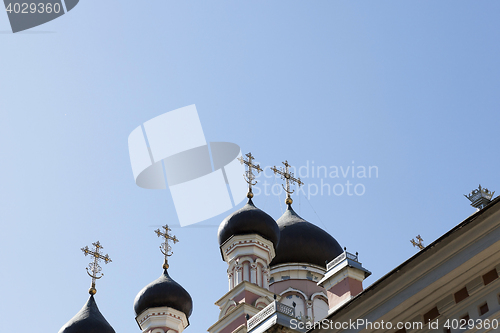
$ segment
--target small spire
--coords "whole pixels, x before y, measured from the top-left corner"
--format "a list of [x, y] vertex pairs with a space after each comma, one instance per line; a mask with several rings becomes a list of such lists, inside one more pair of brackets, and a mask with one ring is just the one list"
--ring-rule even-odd
[[287, 159], [285, 162], [281, 162], [285, 165], [285, 168], [281, 167], [280, 166], [280, 170], [278, 170], [275, 165], [274, 167], [270, 169], [276, 174], [280, 174], [282, 179], [286, 181], [286, 188], [282, 185], [283, 188], [287, 194], [287, 199], [286, 197], [285, 203], [290, 206], [293, 202], [293, 201], [290, 196], [290, 194], [294, 193], [294, 190], [290, 192], [290, 182], [292, 185], [296, 182], [299, 186], [299, 187], [304, 184], [300, 179], [301, 178], [294, 178], [294, 174], [289, 171], [290, 164], [289, 166]]
[[99, 260], [104, 260], [105, 264], [107, 264], [112, 261], [108, 255], [102, 255], [101, 250], [103, 248], [99, 241], [91, 244], [94, 246], [94, 250], [92, 250], [87, 246], [81, 249], [84, 253], [85, 256], [90, 255], [94, 257], [94, 262], [89, 263], [89, 267], [86, 268], [88, 276], [92, 277], [92, 282], [91, 287], [89, 290], [89, 295], [95, 295], [97, 291], [95, 285], [96, 279], [100, 279], [105, 274], [98, 275], [102, 269], [99, 264]]
[[244, 156], [247, 156], [248, 160], [243, 159], [245, 158], [239, 157], [238, 160], [239, 160], [241, 164], [245, 164], [248, 168], [244, 175], [245, 180], [249, 185], [247, 196], [250, 200], [253, 196], [252, 190], [252, 186], [256, 185], [257, 181], [255, 180], [255, 176], [253, 173], [253, 169], [255, 169], [258, 173], [262, 172], [262, 170], [258, 164], [254, 165], [252, 162], [254, 158], [251, 153], [251, 151]]
[[418, 241], [418, 242], [414, 239], [410, 240], [414, 247], [418, 247], [420, 250], [424, 249], [423, 240], [420, 235], [417, 235], [416, 238]]
[[162, 227], [164, 231], [163, 233], [160, 229], [155, 230], [155, 234], [156, 233], [158, 237], [163, 237], [165, 242], [160, 245], [160, 250], [164, 256], [164, 262], [163, 266], [164, 270], [169, 268], [168, 261], [168, 257], [169, 257], [174, 253], [170, 250], [172, 249], [168, 242], [172, 240], [174, 244], [178, 242], [179, 240], [175, 237], [177, 236], [172, 236], [168, 233], [172, 230], [167, 226], [169, 225], [162, 226]]
[[479, 210], [482, 209], [492, 201], [492, 198], [495, 192], [492, 192], [485, 188], [482, 188], [480, 184], [478, 188], [479, 189], [475, 189], [468, 195], [464, 195], [465, 197], [471, 201], [471, 205]]

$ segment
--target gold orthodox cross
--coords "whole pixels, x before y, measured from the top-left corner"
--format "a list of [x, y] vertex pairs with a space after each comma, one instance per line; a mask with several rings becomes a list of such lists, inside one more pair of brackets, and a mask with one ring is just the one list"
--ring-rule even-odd
[[102, 256], [101, 249], [104, 249], [98, 241], [91, 244], [94, 246], [94, 250], [90, 250], [88, 246], [80, 249], [84, 252], [85, 256], [90, 255], [94, 257], [94, 262], [89, 263], [89, 267], [86, 268], [88, 274], [92, 279], [92, 284], [90, 290], [89, 288], [89, 292], [92, 296], [96, 293], [95, 284], [96, 279], [102, 278], [103, 274], [99, 275], [102, 269], [99, 264], [99, 260], [103, 260], [106, 264], [112, 261], [107, 254]]
[[164, 269], [168, 269], [169, 268], [168, 261], [168, 257], [169, 257], [174, 253], [170, 250], [172, 249], [168, 242], [172, 240], [174, 244], [178, 242], [179, 240], [175, 237], [177, 236], [172, 236], [168, 233], [172, 230], [167, 226], [169, 225], [166, 225], [161, 227], [165, 230], [164, 231], [163, 233], [160, 229], [155, 230], [155, 234], [156, 233], [158, 237], [163, 237], [165, 242], [161, 244], [160, 248], [161, 252], [165, 255], [163, 267]]
[[247, 195], [248, 198], [252, 198], [253, 196], [252, 190], [252, 186], [256, 185], [258, 181], [255, 181], [255, 176], [253, 173], [253, 169], [255, 169], [258, 173], [262, 171], [262, 170], [259, 165], [254, 165], [252, 162], [254, 158], [251, 153], [249, 153], [244, 156], [247, 156], [248, 160], [243, 159], [245, 158], [239, 157], [238, 160], [242, 163], [240, 164], [245, 164], [248, 168], [244, 175], [245, 180], [249, 185], [249, 187]]
[[285, 162], [281, 162], [285, 165], [285, 168], [281, 167], [280, 166], [280, 170], [278, 170], [275, 165], [274, 167], [270, 169], [276, 174], [280, 174], [282, 179], [286, 181], [286, 188], [282, 185], [283, 188], [287, 194], [287, 197], [285, 203], [288, 204], [292, 204], [293, 200], [291, 199], [290, 194], [294, 193], [294, 191], [290, 191], [290, 184], [292, 184], [296, 183], [300, 186], [304, 184], [300, 179], [301, 178], [295, 178], [293, 173], [288, 170], [290, 166], [286, 160]]
[[423, 240], [420, 235], [417, 235], [416, 238], [418, 241], [417, 243], [414, 239], [411, 240], [411, 244], [412, 243], [414, 247], [418, 247], [420, 250], [424, 249]]

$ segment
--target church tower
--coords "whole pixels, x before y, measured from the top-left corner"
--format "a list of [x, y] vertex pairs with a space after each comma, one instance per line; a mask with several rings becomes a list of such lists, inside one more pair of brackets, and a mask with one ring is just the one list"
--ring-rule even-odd
[[92, 279], [92, 283], [89, 292], [90, 296], [86, 303], [80, 311], [59, 330], [59, 333], [115, 333], [115, 331], [100, 312], [94, 297], [97, 291], [95, 287], [96, 279], [100, 279], [103, 275], [99, 275], [101, 268], [98, 262], [102, 260], [106, 263], [112, 262], [108, 255], [102, 255], [100, 250], [103, 248], [99, 242], [95, 243], [93, 243], [94, 249], [89, 249], [87, 245], [83, 250], [85, 256], [90, 255], [94, 257], [93, 262], [90, 263], [87, 272]]
[[277, 255], [270, 264], [271, 268], [270, 291], [282, 297], [281, 303], [294, 308], [295, 317], [304, 322], [317, 322], [326, 317], [328, 313], [363, 290], [361, 282], [371, 273], [364, 269], [354, 256], [344, 251], [335, 238], [320, 228], [299, 216], [292, 208], [293, 201], [291, 197], [290, 183], [303, 184], [300, 179], [296, 179], [289, 169], [290, 165], [285, 161], [279, 171], [275, 166], [272, 170], [285, 180], [287, 197], [285, 202], [287, 206], [287, 210], [277, 221], [280, 231], [280, 242], [277, 249]]
[[249, 153], [246, 160], [240, 157], [240, 162], [248, 167], [244, 177], [249, 185], [247, 196], [248, 200], [246, 205], [224, 219], [218, 229], [218, 240], [222, 258], [228, 265], [227, 271], [229, 291], [215, 303], [220, 309], [219, 320], [207, 330], [212, 333], [246, 332], [246, 322], [248, 318], [252, 317], [269, 304], [274, 301], [275, 295], [269, 289], [269, 280], [270, 276], [269, 265], [275, 256], [275, 252], [279, 242], [279, 229], [274, 219], [254, 205], [253, 200], [252, 186], [256, 184], [255, 177], [253, 171], [262, 171], [259, 165], [253, 165], [253, 156]]
[[283, 163], [285, 167], [271, 169], [285, 180], [286, 202], [287, 210], [276, 222], [266, 213], [255, 207], [252, 201], [252, 185], [256, 184], [252, 170], [261, 171], [260, 167], [252, 164], [252, 155], [247, 153], [248, 160], [239, 159], [249, 167], [245, 178], [249, 185], [248, 202], [244, 207], [227, 217], [220, 225], [218, 235], [222, 258], [228, 265], [229, 292], [216, 302], [220, 309], [219, 320], [209, 328], [209, 333], [257, 333], [280, 330], [293, 331], [291, 321], [307, 323], [318, 322], [335, 309], [362, 291], [362, 281], [371, 273], [363, 268], [354, 255], [346, 252], [332, 236], [320, 228], [302, 218], [293, 210], [290, 186], [294, 184], [303, 185], [299, 178], [295, 178], [287, 161]]
[[134, 310], [136, 314], [136, 320], [143, 333], [182, 333], [185, 328], [189, 325], [188, 319], [192, 312], [192, 301], [191, 297], [187, 291], [170, 277], [168, 271], [168, 257], [172, 255], [171, 248], [168, 241], [178, 242], [177, 238], [168, 233], [172, 230], [165, 224], [162, 231], [159, 229], [155, 231], [158, 236], [163, 238], [164, 242], [160, 248], [164, 256], [163, 272], [160, 277], [143, 288], [137, 295], [134, 302]]

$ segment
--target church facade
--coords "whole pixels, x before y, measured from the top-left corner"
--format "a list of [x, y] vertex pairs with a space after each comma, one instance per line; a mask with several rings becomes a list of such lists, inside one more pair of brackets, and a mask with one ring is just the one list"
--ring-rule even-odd
[[[263, 312], [256, 315], [254, 320], [250, 319], [247, 332], [309, 332], [313, 333], [336, 332], [394, 332], [398, 333], [427, 332], [457, 333], [462, 332], [498, 332], [500, 328], [500, 281], [498, 273], [500, 269], [500, 198], [492, 199], [493, 194], [486, 189], [480, 187], [468, 196], [477, 211], [438, 239], [364, 290], [360, 290], [361, 285], [351, 284], [351, 288], [345, 287], [339, 291], [341, 283], [336, 282], [350, 273], [338, 274], [347, 267], [357, 270], [351, 274], [361, 281], [363, 268], [359, 266], [356, 257], [346, 252], [340, 255], [328, 264], [326, 272], [318, 284], [327, 290], [329, 305], [328, 314], [323, 318], [302, 319], [295, 314], [288, 315], [277, 308], [269, 314]], [[337, 288], [329, 286], [336, 283]]]
[[[363, 288], [363, 280], [371, 274], [359, 261], [358, 255], [346, 251], [337, 240], [320, 228], [302, 218], [293, 210], [290, 183], [302, 184], [288, 170], [288, 162], [282, 170], [273, 169], [286, 180], [287, 210], [277, 221], [254, 205], [252, 187], [255, 183], [254, 171], [260, 171], [260, 166], [252, 164], [252, 154], [247, 154], [248, 160], [239, 159], [248, 167], [246, 179], [249, 186], [247, 204], [224, 219], [220, 225], [217, 236], [222, 260], [227, 263], [227, 278], [228, 292], [215, 302], [219, 309], [219, 316], [207, 330], [211, 333], [315, 332], [394, 332], [399, 333], [428, 332], [456, 333], [461, 332], [496, 332], [500, 330], [500, 224], [500, 198], [493, 199], [493, 193], [480, 187], [467, 196], [477, 211], [432, 243], [367, 288]], [[137, 323], [143, 333], [181, 333], [188, 327], [193, 304], [190, 294], [168, 275], [169, 241], [177, 242], [166, 225], [155, 233], [165, 240], [161, 251], [165, 256], [161, 277], [146, 286], [138, 293], [134, 303]], [[58, 333], [115, 332], [98, 309], [94, 299], [95, 290], [94, 277], [89, 300], [81, 311], [62, 328]], [[97, 257], [93, 251], [96, 264], [100, 254], [97, 248]]]

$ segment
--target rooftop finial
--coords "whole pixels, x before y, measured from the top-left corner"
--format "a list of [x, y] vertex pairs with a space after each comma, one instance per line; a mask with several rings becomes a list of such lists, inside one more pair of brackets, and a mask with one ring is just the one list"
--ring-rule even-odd
[[465, 197], [471, 201], [471, 205], [479, 210], [483, 208], [490, 203], [495, 192], [492, 192], [485, 188], [482, 188], [480, 184], [478, 188], [479, 189], [475, 189], [468, 195], [464, 195]]
[[248, 160], [243, 159], [245, 158], [239, 157], [238, 160], [242, 163], [240, 164], [245, 164], [248, 168], [244, 175], [245, 180], [249, 185], [247, 196], [250, 200], [253, 197], [252, 188], [255, 184], [256, 186], [257, 182], [255, 179], [255, 175], [253, 173], [253, 169], [255, 169], [258, 173], [262, 171], [262, 170], [259, 165], [254, 165], [252, 162], [254, 158], [251, 153], [250, 151], [249, 153], [244, 156], [247, 156]]
[[88, 246], [80, 249], [84, 252], [85, 256], [90, 255], [94, 257], [94, 262], [89, 263], [89, 267], [86, 268], [88, 275], [92, 278], [92, 282], [91, 287], [89, 290], [89, 294], [93, 295], [97, 292], [95, 287], [95, 283], [96, 279], [100, 279], [103, 275], [98, 276], [102, 269], [99, 264], [99, 260], [103, 260], [106, 264], [112, 261], [107, 254], [103, 256], [100, 250], [103, 249], [99, 241], [91, 244], [94, 246], [94, 250], [90, 250]]
[[423, 242], [424, 241], [419, 234], [418, 236], [417, 234], [416, 238], [418, 241], [418, 242], [413, 239], [410, 241], [413, 245], [414, 247], [418, 247], [420, 250], [424, 249], [425, 245], [424, 247]]
[[287, 161], [281, 163], [285, 164], [285, 168], [281, 167], [280, 166], [280, 170], [278, 170], [275, 165], [274, 167], [270, 169], [276, 174], [280, 174], [282, 179], [286, 181], [286, 188], [282, 185], [283, 188], [287, 194], [287, 197], [285, 203], [289, 205], [292, 204], [293, 200], [291, 199], [290, 194], [294, 193], [294, 190], [290, 192], [290, 183], [292, 184], [296, 183], [300, 186], [304, 184], [300, 179], [301, 178], [294, 178], [294, 174], [288, 170], [290, 166]]
[[174, 253], [170, 250], [172, 249], [168, 242], [170, 240], [172, 240], [174, 244], [178, 242], [179, 240], [175, 237], [177, 236], [172, 236], [168, 233], [172, 230], [167, 226], [169, 225], [166, 225], [161, 227], [165, 230], [164, 231], [163, 233], [160, 229], [155, 230], [155, 234], [156, 233], [158, 237], [163, 237], [165, 242], [161, 244], [160, 247], [161, 252], [164, 254], [164, 262], [163, 266], [164, 270], [169, 268], [168, 261], [168, 257], [169, 257]]

